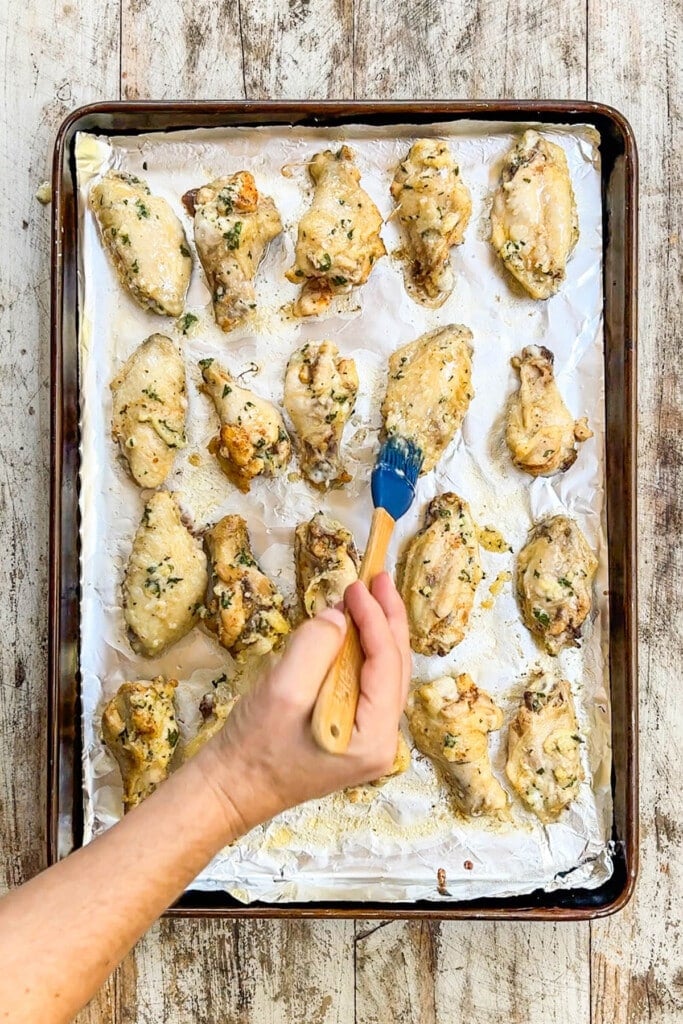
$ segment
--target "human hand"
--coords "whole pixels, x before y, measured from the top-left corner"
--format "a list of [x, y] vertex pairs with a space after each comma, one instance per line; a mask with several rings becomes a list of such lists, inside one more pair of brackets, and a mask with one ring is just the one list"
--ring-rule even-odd
[[293, 805], [380, 777], [389, 771], [396, 753], [398, 724], [407, 696], [412, 667], [406, 611], [390, 576], [384, 572], [374, 579], [370, 591], [359, 581], [347, 589], [344, 602], [358, 629], [365, 656], [360, 682], [360, 694], [352, 738], [345, 754], [332, 755], [318, 748], [311, 733], [311, 717], [319, 689], [340, 648], [347, 627], [343, 613], [329, 608], [298, 628], [278, 665], [260, 680], [251, 692], [241, 698], [221, 732], [200, 753], [207, 781], [217, 789], [228, 815], [235, 815], [241, 833]]

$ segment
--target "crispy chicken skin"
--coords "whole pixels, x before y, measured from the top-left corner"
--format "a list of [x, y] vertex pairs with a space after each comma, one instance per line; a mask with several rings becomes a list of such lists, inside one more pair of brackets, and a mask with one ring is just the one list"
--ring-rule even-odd
[[337, 346], [328, 340], [319, 344], [307, 343], [290, 358], [286, 372], [284, 402], [300, 442], [300, 460], [302, 472], [312, 485], [322, 490], [343, 485], [352, 479], [343, 467], [340, 456], [341, 439], [346, 424], [353, 411], [359, 383], [354, 360], [340, 357]]
[[528, 130], [508, 154], [503, 165], [500, 185], [494, 197], [491, 215], [491, 243], [508, 271], [534, 299], [546, 299], [557, 292], [566, 275], [566, 263], [578, 240], [579, 232], [575, 200], [565, 153], [559, 145], [549, 142], [534, 130]]
[[593, 436], [585, 418], [575, 422], [563, 400], [555, 381], [553, 368], [554, 356], [546, 347], [528, 346], [512, 360], [513, 367], [518, 370], [520, 378], [519, 390], [510, 400], [507, 416], [506, 439], [514, 464], [520, 469], [534, 476], [548, 476], [568, 469], [577, 459], [576, 442], [582, 442]]
[[295, 315], [304, 317], [324, 312], [334, 295], [348, 292], [366, 282], [376, 260], [385, 255], [386, 250], [380, 235], [382, 217], [373, 201], [360, 186], [360, 173], [354, 161], [354, 152], [344, 144], [337, 152], [328, 150], [315, 154], [309, 165], [309, 173], [315, 187], [313, 202], [299, 223], [294, 266], [285, 274], [291, 282], [303, 285], [301, 293], [293, 308]]
[[89, 192], [89, 205], [98, 223], [103, 243], [109, 254], [120, 281], [139, 305], [156, 313], [176, 317], [182, 313], [192, 268], [192, 258], [181, 222], [165, 199], [152, 195], [145, 182], [131, 174], [109, 171]]
[[424, 527], [409, 543], [399, 563], [398, 587], [407, 610], [412, 648], [419, 654], [445, 656], [462, 640], [466, 632], [477, 586], [482, 578], [476, 529], [467, 503], [450, 491], [433, 498], [427, 508]]
[[298, 524], [295, 533], [295, 559], [298, 594], [307, 617], [312, 617], [325, 608], [334, 606], [342, 601], [346, 588], [358, 578], [359, 559], [352, 535], [342, 524], [322, 512], [317, 512], [308, 523]]
[[178, 681], [160, 676], [151, 681], [124, 682], [104, 709], [102, 717], [102, 734], [104, 742], [120, 768], [123, 784], [123, 802], [125, 813], [150, 795], [166, 778], [179, 736], [174, 706], [174, 695]]
[[471, 380], [472, 333], [463, 325], [448, 325], [425, 334], [396, 351], [389, 359], [389, 378], [386, 395], [382, 407], [385, 435], [398, 434], [415, 441], [422, 450], [424, 457], [421, 473], [425, 474], [433, 469], [460, 427], [474, 393]]
[[252, 175], [246, 170], [220, 178], [183, 196], [185, 205], [194, 215], [194, 232], [195, 242], [211, 293], [216, 324], [226, 333], [239, 325], [256, 305], [255, 299], [254, 280], [267, 246], [282, 230], [281, 220], [272, 198], [259, 193]]
[[291, 628], [283, 614], [283, 599], [267, 576], [262, 572], [253, 556], [246, 522], [240, 515], [227, 515], [205, 533], [205, 541], [210, 561], [211, 574], [206, 603], [207, 614], [203, 622], [224, 647], [240, 661], [248, 655], [264, 655], [279, 647]]
[[187, 405], [184, 364], [180, 355], [170, 339], [159, 333], [147, 338], [128, 359], [117, 376], [111, 383], [113, 409], [112, 422], [112, 437], [119, 445], [134, 480], [142, 487], [155, 488], [163, 483], [172, 467], [176, 450], [186, 446], [185, 423]]
[[566, 807], [576, 799], [584, 774], [580, 758], [580, 739], [569, 682], [561, 680], [549, 689], [542, 675], [533, 681], [533, 689], [525, 691], [522, 704], [509, 728], [506, 773], [510, 782], [525, 804], [545, 823], [556, 821]]
[[183, 763], [197, 754], [202, 747], [215, 735], [222, 729], [240, 697], [238, 696], [224, 698], [213, 690], [203, 695], [199, 708], [202, 717], [202, 721], [197, 732], [188, 742], [183, 745], [181, 752]]
[[398, 216], [406, 239], [410, 264], [411, 293], [418, 301], [439, 307], [452, 291], [454, 280], [450, 262], [450, 247], [462, 243], [471, 212], [471, 199], [469, 190], [460, 177], [459, 169], [446, 142], [436, 139], [420, 139], [414, 143], [406, 157], [398, 166], [391, 187], [391, 194], [397, 204]]
[[155, 657], [190, 631], [197, 619], [207, 585], [206, 559], [201, 544], [183, 524], [178, 506], [172, 494], [166, 491], [158, 491], [151, 496], [146, 505], [134, 541], [123, 583], [123, 613], [131, 634], [131, 644], [137, 652], [149, 657]]
[[203, 384], [201, 388], [214, 402], [221, 424], [219, 432], [208, 447], [216, 457], [226, 476], [243, 492], [248, 492], [252, 478], [261, 475], [272, 477], [287, 465], [291, 456], [291, 444], [281, 414], [274, 406], [237, 382], [230, 373], [211, 359], [205, 359], [200, 362]]
[[488, 749], [488, 733], [501, 727], [504, 715], [486, 692], [478, 689], [469, 675], [462, 674], [455, 678], [445, 676], [414, 690], [409, 700], [407, 714], [411, 732], [418, 749], [430, 758], [443, 775], [453, 795], [457, 807], [464, 815], [502, 814], [506, 812], [508, 801], [505, 792], [492, 773]]
[[535, 525], [525, 546], [519, 554], [516, 574], [517, 591], [524, 623], [551, 655], [557, 655], [564, 647], [577, 647], [582, 626], [592, 607], [592, 586], [598, 564], [597, 560], [576, 522], [564, 515], [556, 515]]

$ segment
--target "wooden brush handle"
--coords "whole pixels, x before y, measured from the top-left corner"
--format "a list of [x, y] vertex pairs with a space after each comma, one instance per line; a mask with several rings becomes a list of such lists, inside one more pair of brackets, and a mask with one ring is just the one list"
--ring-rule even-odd
[[[360, 688], [360, 677], [364, 656], [357, 628], [347, 611], [346, 616], [347, 630], [340, 652], [322, 684], [313, 712], [312, 723], [313, 736], [320, 747], [331, 753], [342, 753], [346, 750], [352, 734]], [[396, 521], [382, 507], [374, 509], [369, 539], [359, 573], [359, 579], [367, 585], [384, 567], [388, 547]]]

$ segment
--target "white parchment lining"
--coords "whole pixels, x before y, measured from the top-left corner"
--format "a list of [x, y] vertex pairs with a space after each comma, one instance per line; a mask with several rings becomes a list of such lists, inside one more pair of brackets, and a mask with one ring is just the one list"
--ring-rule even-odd
[[[599, 558], [595, 606], [580, 650], [564, 651], [556, 660], [540, 652], [521, 622], [511, 583], [506, 583], [491, 610], [481, 607], [498, 572], [514, 570], [514, 556], [481, 552], [484, 571], [467, 638], [447, 658], [414, 657], [414, 679], [422, 681], [465, 670], [504, 708], [505, 725], [489, 739], [495, 773], [503, 785], [507, 728], [532, 669], [543, 667], [571, 681], [582, 735], [586, 778], [577, 800], [558, 823], [544, 827], [515, 800], [512, 825], [459, 819], [428, 761], [414, 752], [410, 771], [356, 805], [340, 794], [286, 812], [219, 854], [192, 887], [225, 890], [242, 901], [461, 899], [601, 884], [610, 876], [611, 762], [607, 662], [607, 555], [604, 512], [604, 400], [600, 177], [597, 133], [588, 126], [543, 126], [543, 133], [566, 151], [579, 211], [580, 237], [560, 293], [546, 302], [534, 302], [505, 276], [488, 243], [488, 211], [503, 157], [524, 125], [463, 121], [425, 127], [231, 128], [105, 139], [81, 134], [75, 147], [79, 189], [82, 578], [81, 648], [85, 841], [122, 816], [119, 772], [100, 741], [100, 710], [124, 680], [166, 675], [178, 677], [182, 729], [189, 734], [197, 727], [199, 698], [223, 672], [238, 690], [249, 684], [223, 649], [197, 629], [161, 657], [150, 661], [134, 654], [126, 639], [120, 599], [121, 577], [146, 498], [124, 471], [110, 436], [110, 380], [142, 340], [156, 330], [173, 338], [185, 355], [189, 389], [188, 448], [179, 454], [168, 482], [197, 531], [230, 511], [247, 517], [256, 555], [288, 599], [294, 598], [293, 528], [322, 507], [351, 528], [362, 550], [371, 514], [369, 476], [375, 455], [388, 356], [393, 350], [439, 324], [464, 323], [474, 332], [473, 399], [460, 434], [434, 472], [420, 480], [416, 505], [398, 526], [389, 561], [421, 523], [425, 502], [442, 490], [453, 489], [470, 503], [477, 524], [496, 526], [517, 553], [534, 520], [564, 510], [576, 518]], [[347, 140], [356, 152], [363, 184], [387, 219], [393, 211], [388, 188], [397, 163], [414, 139], [428, 134], [448, 138], [474, 202], [464, 244], [453, 251], [456, 288], [441, 310], [426, 310], [407, 297], [400, 263], [389, 255], [377, 263], [368, 283], [319, 321], [295, 321], [283, 309], [298, 291], [283, 275], [292, 262], [296, 225], [312, 194], [305, 163], [319, 149]], [[186, 306], [200, 321], [186, 338], [173, 320], [142, 311], [121, 288], [100, 244], [85, 198], [94, 180], [112, 166], [138, 174], [178, 212], [193, 248], [191, 222], [180, 202], [185, 190], [246, 167], [279, 207], [286, 230], [270, 247], [257, 278], [258, 310], [246, 326], [226, 336], [215, 327], [203, 274], [196, 259]], [[256, 480], [246, 497], [232, 487], [205, 449], [217, 426], [212, 405], [197, 391], [199, 358], [215, 357], [245, 379], [257, 392], [281, 404], [285, 363], [304, 341], [330, 338], [357, 363], [361, 385], [357, 407], [344, 437], [353, 481], [345, 490], [321, 497], [302, 480]], [[513, 468], [503, 438], [505, 402], [517, 383], [509, 358], [530, 343], [545, 343], [555, 354], [558, 383], [573, 416], [587, 415], [595, 436], [581, 446], [577, 463], [562, 476], [534, 480]], [[390, 218], [382, 230], [389, 254], [400, 246], [396, 221]], [[446, 870], [448, 897], [436, 891], [439, 868]]]

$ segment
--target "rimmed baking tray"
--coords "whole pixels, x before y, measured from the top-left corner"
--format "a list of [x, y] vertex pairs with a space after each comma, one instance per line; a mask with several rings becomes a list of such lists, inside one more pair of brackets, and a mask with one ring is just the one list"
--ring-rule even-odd
[[595, 890], [572, 889], [512, 898], [481, 899], [459, 902], [384, 903], [242, 904], [224, 894], [188, 891], [168, 913], [187, 916], [288, 917], [586, 919], [616, 912], [626, 904], [634, 890], [638, 860], [636, 577], [636, 489], [637, 155], [632, 129], [622, 115], [612, 108], [591, 102], [507, 101], [350, 102], [117, 102], [93, 104], [73, 111], [60, 126], [54, 149], [51, 275], [51, 517], [50, 526], [47, 837], [49, 862], [54, 862], [82, 843], [81, 753], [78, 656], [79, 639], [78, 489], [79, 485], [77, 219], [74, 142], [79, 130], [110, 135], [235, 125], [304, 124], [316, 125], [417, 123], [474, 118], [482, 120], [592, 124], [600, 134], [602, 163], [607, 466], [606, 476], [610, 624], [609, 651], [612, 709], [614, 819], [613, 824], [613, 877]]

